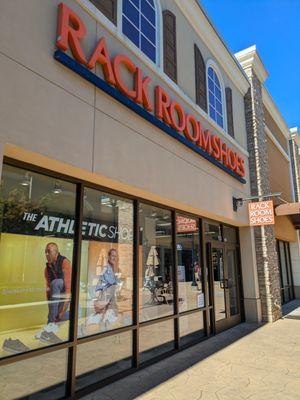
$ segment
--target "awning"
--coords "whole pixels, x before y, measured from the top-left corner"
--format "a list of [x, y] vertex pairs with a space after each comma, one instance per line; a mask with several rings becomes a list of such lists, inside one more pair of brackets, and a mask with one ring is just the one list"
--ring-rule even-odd
[[296, 202], [298, 203], [290, 203], [282, 204], [276, 207], [275, 209], [275, 213], [277, 216], [292, 215], [296, 214], [300, 214], [300, 202]]
[[275, 208], [275, 212], [276, 216], [290, 216], [290, 218], [296, 229], [300, 229], [300, 202], [296, 202], [298, 203], [290, 203], [282, 204], [278, 206]]

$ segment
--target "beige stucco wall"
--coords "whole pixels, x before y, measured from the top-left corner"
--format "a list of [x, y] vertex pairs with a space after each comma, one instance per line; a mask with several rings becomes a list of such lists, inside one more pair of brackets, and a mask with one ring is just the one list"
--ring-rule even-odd
[[284, 149], [287, 153], [288, 151], [288, 143], [287, 139], [284, 134], [279, 127], [272, 117], [271, 115], [266, 108], [267, 107], [264, 107], [264, 111], [265, 123], [276, 139]]
[[267, 137], [267, 145], [268, 157], [270, 180], [270, 188], [272, 193], [277, 192], [282, 192], [282, 198], [292, 203], [293, 199], [291, 185], [290, 166], [289, 162], [278, 149], [269, 137]]
[[261, 302], [259, 290], [257, 270], [256, 256], [254, 238], [254, 233], [253, 228], [244, 227], [239, 229], [240, 240], [241, 250], [241, 267], [243, 286], [243, 300], [244, 304], [245, 314], [246, 321], [251, 322], [257, 322], [261, 321]]
[[[18, 0], [1, 3], [0, 22], [0, 82], [1, 86], [0, 107], [1, 126], [0, 145], [10, 143], [31, 152], [30, 163], [40, 163], [39, 155], [44, 156], [49, 168], [56, 169], [61, 162], [68, 166], [67, 170], [70, 175], [84, 176], [88, 173], [91, 180], [116, 188], [124, 188], [131, 193], [143, 193], [144, 197], [153, 198], [166, 204], [176, 203], [178, 207], [217, 219], [239, 225], [248, 224], [245, 207], [235, 214], [232, 209], [232, 196], [243, 197], [249, 193], [249, 185], [243, 185], [135, 114], [52, 59], [55, 48], [58, 0], [28, 0], [26, 7], [17, 7]], [[99, 36], [106, 31], [74, 1], [66, 0], [67, 4], [84, 20], [88, 29], [88, 36], [84, 42], [84, 49], [89, 55]], [[128, 54], [137, 64], [141, 63], [112, 36], [106, 32], [107, 41], [112, 55], [121, 51]], [[240, 134], [245, 143], [244, 113], [237, 107], [235, 114], [241, 126]], [[192, 95], [192, 83], [188, 84], [188, 78], [180, 78], [186, 92]], [[25, 159], [30, 154], [19, 150], [15, 153]], [[10, 147], [6, 147], [9, 156], [13, 153]], [[179, 52], [179, 60], [184, 60], [185, 56]], [[238, 102], [242, 103], [242, 94], [238, 95]], [[144, 66], [145, 73], [153, 74]], [[164, 83], [155, 77], [155, 83]], [[189, 47], [193, 53], [193, 42]], [[178, 22], [178, 30], [183, 29]], [[185, 71], [188, 77], [191, 71]], [[177, 99], [187, 108], [181, 99]], [[209, 127], [207, 122], [203, 125]]]
[[290, 251], [292, 268], [293, 280], [295, 296], [296, 298], [300, 298], [300, 241], [299, 232], [297, 232], [297, 241], [290, 243]]

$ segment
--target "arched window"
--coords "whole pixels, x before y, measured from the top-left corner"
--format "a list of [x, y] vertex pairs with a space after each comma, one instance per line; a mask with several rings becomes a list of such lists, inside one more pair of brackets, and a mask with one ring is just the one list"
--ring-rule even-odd
[[148, 57], [155, 63], [157, 63], [158, 54], [157, 16], [157, 8], [154, 0], [123, 0], [122, 7], [122, 33], [126, 36]]
[[224, 110], [224, 99], [223, 86], [220, 80], [219, 75], [216, 70], [212, 65], [209, 65], [207, 70], [208, 90], [209, 114], [212, 119], [222, 128], [225, 129]]

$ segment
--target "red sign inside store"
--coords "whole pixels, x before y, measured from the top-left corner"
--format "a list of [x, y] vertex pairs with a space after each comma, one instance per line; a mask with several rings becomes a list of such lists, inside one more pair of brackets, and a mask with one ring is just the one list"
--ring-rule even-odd
[[189, 233], [198, 232], [197, 223], [195, 219], [192, 219], [180, 216], [176, 216], [176, 221], [177, 233]]
[[[218, 135], [214, 134], [208, 129], [204, 129], [201, 122], [193, 114], [185, 112], [183, 106], [175, 100], [160, 86], [156, 85], [154, 89], [154, 105], [149, 94], [149, 85], [153, 78], [144, 75], [142, 69], [135, 65], [133, 61], [125, 55], [119, 54], [111, 59], [104, 36], [100, 38], [92, 53], [88, 58], [84, 52], [81, 43], [87, 32], [85, 24], [79, 16], [65, 4], [61, 3], [59, 7], [58, 28], [56, 45], [60, 50], [65, 51], [70, 50], [77, 61], [92, 71], [97, 63], [101, 65], [105, 81], [116, 88], [123, 94], [149, 112], [154, 114], [157, 118], [181, 134], [188, 140], [203, 150], [212, 157], [234, 173], [241, 177], [245, 177], [244, 159], [235, 151], [231, 147], [224, 143]], [[132, 75], [133, 79], [133, 83], [132, 87], [128, 87], [122, 78], [121, 71], [125, 67]]]

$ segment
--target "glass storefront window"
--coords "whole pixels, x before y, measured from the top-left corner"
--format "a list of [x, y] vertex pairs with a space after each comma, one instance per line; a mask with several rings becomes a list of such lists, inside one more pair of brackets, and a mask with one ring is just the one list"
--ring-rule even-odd
[[132, 368], [132, 331], [110, 336], [94, 341], [82, 344], [77, 347], [76, 368], [76, 389], [78, 390], [105, 379], [120, 372]]
[[28, 359], [1, 366], [0, 369], [0, 399], [5, 400], [21, 399], [34, 400], [50, 400], [60, 399], [65, 396], [65, 385], [67, 377], [67, 356], [68, 351], [64, 349]]
[[96, 190], [85, 188], [84, 203], [82, 237], [80, 284], [79, 319], [78, 324], [78, 336], [80, 337], [118, 328], [132, 324], [133, 259], [133, 205], [132, 201]]
[[227, 270], [228, 280], [227, 282], [229, 298], [229, 310], [230, 316], [233, 316], [239, 313], [239, 309], [238, 288], [237, 263], [236, 256], [237, 258], [237, 253], [236, 249], [227, 249]]
[[211, 240], [222, 241], [222, 233], [221, 226], [222, 225], [211, 222], [204, 222], [204, 230], [205, 240]]
[[140, 347], [139, 349], [140, 353], [140, 360], [142, 363], [148, 360], [156, 357], [170, 351], [174, 349], [174, 320], [168, 320], [159, 323], [155, 323], [151, 325], [145, 326], [140, 328], [140, 333], [139, 341]]
[[282, 298], [282, 302], [284, 303], [288, 302], [293, 299], [292, 282], [291, 274], [290, 256], [289, 243], [278, 240], [277, 242], [277, 246], [279, 260], [280, 270], [281, 292]]
[[200, 339], [205, 336], [203, 316], [203, 312], [199, 312], [191, 314], [180, 317], [179, 321], [180, 337], [180, 344], [185, 345]]
[[[175, 322], [179, 324], [180, 346], [190, 343], [205, 336], [203, 306], [205, 308], [204, 281], [199, 226], [199, 218], [177, 214], [174, 228], [172, 216], [176, 212], [139, 202], [138, 216], [139, 230], [136, 239], [138, 258], [138, 282], [139, 326], [133, 326], [134, 216], [133, 201], [103, 191], [84, 187], [83, 200], [81, 256], [78, 308], [78, 343], [66, 343], [64, 347], [76, 345], [76, 377], [71, 376], [77, 391], [131, 368], [135, 361], [143, 363], [169, 352], [175, 348]], [[0, 357], [21, 353], [51, 345], [60, 344], [69, 340], [69, 316], [72, 297], [71, 289], [75, 224], [76, 184], [10, 165], [3, 165], [0, 200]], [[0, 367], [0, 388], [6, 399], [24, 397], [31, 400], [61, 398], [65, 396], [67, 375], [68, 351], [55, 348], [48, 349], [51, 353], [38, 356], [26, 355], [26, 361], [19, 361]], [[236, 259], [237, 255], [235, 245], [228, 245], [238, 241], [237, 230], [212, 222], [206, 221], [203, 228], [207, 246], [212, 246], [211, 259], [215, 288], [216, 321], [229, 315], [226, 310], [230, 305], [230, 316], [239, 313], [238, 302]], [[290, 269], [287, 243], [278, 245], [282, 264], [286, 267], [283, 276], [284, 285], [290, 283]], [[173, 242], [177, 244], [176, 270], [178, 283], [178, 299], [174, 299], [174, 276], [175, 266]], [[229, 304], [222, 287], [223, 281], [228, 281]], [[174, 300], [178, 301], [180, 316], [174, 316]], [[111, 331], [103, 336], [87, 337], [105, 331]], [[138, 341], [132, 340], [136, 328], [139, 333]], [[222, 231], [228, 244], [215, 243], [222, 240]], [[137, 354], [138, 360], [133, 359], [133, 354]], [[117, 329], [129, 326], [121, 332]], [[223, 290], [218, 292], [215, 284]]]
[[71, 285], [76, 188], [74, 184], [8, 165], [3, 165], [0, 200], [0, 251], [1, 255], [0, 268], [0, 357], [26, 352], [30, 350], [67, 341], [69, 337], [69, 309], [71, 297]]
[[146, 321], [173, 314], [174, 310], [173, 297], [173, 280], [172, 267], [173, 263], [172, 246], [172, 229], [171, 212], [167, 210], [144, 204], [140, 204], [139, 215], [140, 224], [139, 229], [139, 274], [141, 278], [139, 284], [140, 308], [140, 321]]
[[237, 229], [232, 227], [227, 226], [223, 226], [223, 231], [224, 241], [226, 242], [233, 243], [237, 243]]
[[192, 218], [181, 215], [177, 215], [176, 219], [177, 245], [177, 265], [179, 308], [180, 312], [203, 307], [205, 306], [203, 283], [203, 270], [200, 261], [199, 225], [197, 219]]

